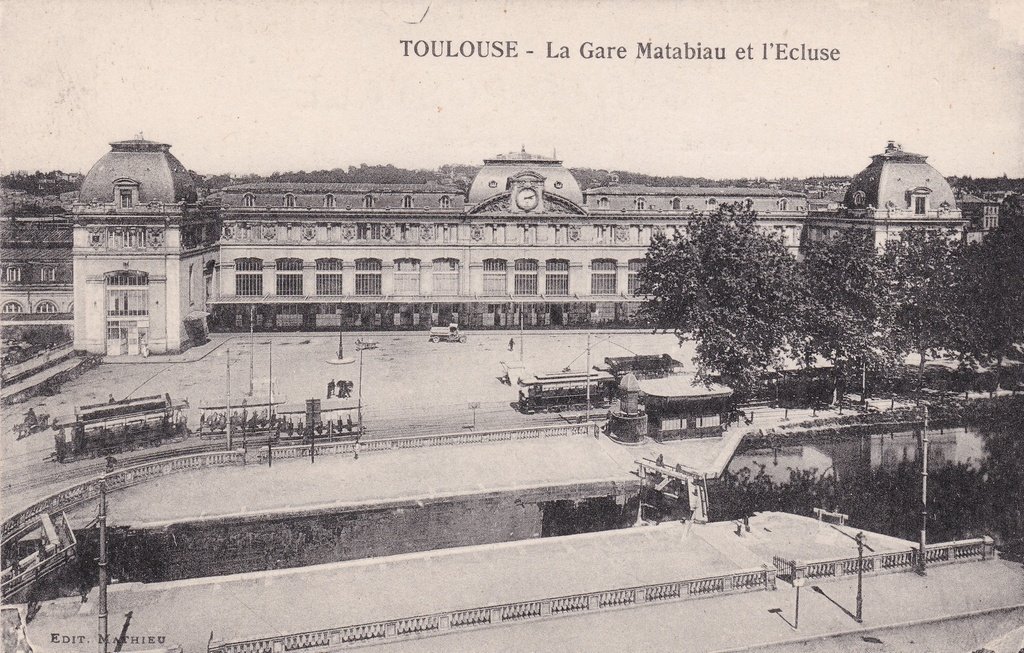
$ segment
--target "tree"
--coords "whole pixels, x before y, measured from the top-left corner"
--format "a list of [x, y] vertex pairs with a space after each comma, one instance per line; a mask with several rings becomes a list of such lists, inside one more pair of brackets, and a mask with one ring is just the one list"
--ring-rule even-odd
[[939, 350], [947, 347], [955, 342], [957, 330], [957, 314], [956, 303], [962, 292], [959, 288], [962, 278], [964, 246], [954, 230], [940, 231], [913, 228], [902, 232], [899, 239], [887, 242], [880, 259], [889, 298], [892, 303], [893, 315], [892, 343], [902, 351], [918, 354], [917, 392], [919, 401], [927, 356], [937, 356]]
[[750, 389], [763, 373], [778, 366], [789, 346], [794, 328], [798, 294], [796, 264], [779, 238], [756, 227], [756, 213], [739, 204], [721, 205], [715, 213], [695, 217], [688, 236], [678, 232], [671, 239], [659, 234], [653, 239], [640, 278], [640, 293], [648, 296], [641, 308], [641, 314], [658, 328], [673, 331], [679, 339], [695, 339], [698, 376], [705, 380], [717, 372], [725, 382], [740, 390]]
[[802, 355], [809, 362], [817, 355], [833, 363], [836, 383], [856, 371], [891, 369], [902, 362], [900, 352], [893, 346], [890, 301], [872, 231], [853, 227], [841, 232], [837, 238], [811, 242], [799, 267], [804, 296], [801, 306], [800, 328], [803, 334]]

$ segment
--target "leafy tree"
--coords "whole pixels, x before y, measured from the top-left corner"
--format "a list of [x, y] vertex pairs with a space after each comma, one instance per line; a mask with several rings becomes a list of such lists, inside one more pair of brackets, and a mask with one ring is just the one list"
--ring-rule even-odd
[[672, 239], [659, 234], [652, 241], [640, 279], [640, 292], [648, 296], [640, 313], [658, 328], [673, 331], [679, 338], [695, 340], [698, 375], [705, 380], [716, 372], [726, 382], [741, 390], [751, 388], [763, 372], [778, 366], [794, 332], [796, 307], [798, 302], [796, 263], [779, 239], [756, 226], [756, 213], [739, 204], [721, 205], [715, 213], [695, 217], [688, 235], [677, 232]]
[[917, 384], [919, 399], [923, 381], [927, 356], [937, 356], [939, 350], [949, 346], [955, 342], [958, 328], [956, 302], [962, 294], [958, 287], [962, 279], [964, 247], [954, 231], [915, 229], [904, 230], [898, 239], [888, 241], [880, 259], [885, 282], [894, 313], [893, 320], [892, 343], [903, 351], [917, 353], [919, 357]]
[[893, 344], [889, 289], [885, 283], [872, 231], [850, 227], [836, 238], [810, 243], [799, 267], [804, 298], [801, 304], [802, 353], [807, 360], [819, 355], [833, 364], [837, 382], [856, 370], [889, 370], [900, 364], [902, 356]]

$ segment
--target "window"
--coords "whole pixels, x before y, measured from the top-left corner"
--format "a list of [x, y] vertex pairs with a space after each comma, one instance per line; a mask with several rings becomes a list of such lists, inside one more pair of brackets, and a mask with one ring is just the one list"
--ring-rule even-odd
[[646, 202], [644, 198], [639, 197], [634, 200], [634, 205], [636, 210], [644, 210], [646, 207]]
[[432, 276], [433, 286], [433, 294], [438, 295], [459, 295], [459, 260], [451, 258], [440, 258], [433, 261], [433, 272]]
[[638, 293], [640, 282], [640, 274], [644, 265], [644, 259], [634, 259], [629, 261], [628, 266], [628, 284], [627, 291], [629, 295], [637, 295]]
[[235, 260], [235, 294], [241, 296], [263, 296], [263, 260], [254, 258], [241, 258]]
[[685, 421], [679, 417], [662, 417], [660, 421], [660, 429], [663, 431], [679, 430], [685, 428]]
[[2, 309], [2, 313], [7, 314], [21, 313], [23, 310], [22, 306], [17, 302], [12, 301], [4, 303]]
[[292, 208], [296, 207], [294, 195], [290, 194], [291, 193], [285, 195], [284, 202], [285, 200], [285, 207]]
[[339, 296], [343, 294], [343, 277], [342, 273], [343, 265], [342, 260], [334, 258], [322, 258], [316, 260], [316, 295]]
[[566, 296], [569, 294], [569, 260], [553, 259], [546, 262], [545, 283], [545, 295]]
[[681, 200], [677, 197], [678, 198], [673, 198], [671, 202], [671, 206], [673, 210], [679, 210], [681, 207]]
[[777, 200], [777, 206], [779, 211], [784, 211], [788, 210], [788, 200], [784, 198]]
[[716, 427], [720, 425], [720, 415], [703, 416], [695, 417], [695, 427], [699, 428]]
[[133, 191], [129, 189], [123, 189], [119, 191], [120, 201], [120, 208], [132, 208], [133, 202]]
[[615, 260], [605, 259], [598, 259], [591, 262], [591, 294], [598, 295], [614, 295], [617, 291], [617, 264]]
[[706, 203], [706, 207], [709, 209], [714, 209], [717, 205], [717, 201], [716, 199], [712, 197], [713, 198], [707, 198]]
[[11, 266], [6, 268], [4, 272], [4, 280], [7, 282], [21, 282], [21, 268]]
[[255, 195], [250, 193], [246, 193], [243, 198], [243, 206], [251, 208], [255, 206], [256, 200]]
[[854, 206], [860, 208], [865, 206], [866, 200], [866, 194], [862, 191], [856, 191], [853, 195], [853, 202]]
[[362, 204], [362, 208], [374, 208], [375, 201], [372, 195], [367, 194], [363, 197]]
[[382, 294], [382, 265], [380, 259], [357, 259], [355, 265], [356, 273], [355, 277], [356, 295], [369, 296], [378, 296]]
[[336, 197], [332, 194], [327, 194], [324, 199], [324, 208], [336, 208]]
[[51, 301], [45, 300], [36, 304], [35, 313], [57, 313], [58, 309], [57, 305]]
[[444, 195], [446, 196], [441, 196], [439, 200], [439, 204], [440, 208], [444, 208], [446, 209], [451, 207], [451, 197]]
[[485, 259], [483, 262], [483, 292], [486, 294], [507, 294], [507, 261], [500, 259]]
[[107, 274], [106, 278], [107, 294], [107, 316], [143, 316], [148, 315], [148, 275], [142, 272], [128, 271], [120, 271]]
[[286, 296], [299, 296], [303, 295], [303, 260], [295, 258], [282, 258], [276, 260], [276, 294]]
[[515, 272], [514, 279], [514, 292], [516, 296], [538, 295], [538, 261], [531, 259], [519, 259], [515, 261], [514, 268]]
[[411, 258], [403, 258], [394, 260], [395, 267], [394, 272], [394, 283], [395, 293], [399, 295], [416, 295], [420, 294], [420, 260]]
[[928, 198], [919, 196], [914, 198], [914, 213], [917, 215], [923, 215], [926, 213], [927, 199]]
[[609, 206], [609, 201], [607, 197], [602, 197], [598, 199], [598, 208], [608, 208]]
[[413, 208], [413, 198], [409, 195], [405, 195], [402, 200], [402, 208]]
[[51, 266], [44, 266], [40, 268], [40, 282], [56, 282], [56, 268]]
[[360, 223], [357, 227], [357, 238], [364, 240], [379, 240], [381, 237], [381, 225], [376, 223]]

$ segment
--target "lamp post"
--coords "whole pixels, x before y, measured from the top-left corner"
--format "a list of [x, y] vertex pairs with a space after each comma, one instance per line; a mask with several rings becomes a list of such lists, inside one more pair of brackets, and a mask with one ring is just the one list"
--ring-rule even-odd
[[926, 548], [927, 508], [928, 451], [929, 443], [927, 434], [928, 426], [928, 407], [925, 405], [923, 424], [920, 437], [921, 461], [921, 524], [918, 563], [918, 572], [921, 576], [926, 574]]
[[467, 405], [473, 412], [473, 423], [472, 427], [474, 431], [476, 428], [476, 411], [480, 406], [480, 402], [471, 402]]
[[249, 387], [247, 395], [251, 397], [254, 391], [254, 348], [255, 350], [254, 335], [255, 309], [255, 304], [251, 304], [250, 309], [250, 364]]
[[865, 544], [864, 542], [865, 536], [861, 530], [855, 537], [858, 548], [858, 566], [857, 587], [856, 610], [856, 623], [863, 623], [862, 615], [863, 603], [862, 581], [863, 571], [863, 557]]
[[363, 353], [364, 351], [375, 347], [375, 343], [364, 343], [358, 340], [356, 340], [356, 347], [360, 354], [359, 359], [358, 391], [357, 398], [357, 413], [359, 425], [359, 437], [362, 436], [364, 429], [363, 425], [362, 402], [362, 398], [363, 384], [362, 380], [363, 374]]
[[108, 627], [107, 585], [108, 581], [106, 544], [107, 546], [107, 528], [106, 472], [99, 479], [99, 513], [98, 517], [99, 533], [99, 555], [98, 564], [99, 572], [98, 607], [99, 653], [107, 653]]
[[339, 322], [338, 341], [338, 349], [337, 358], [333, 359], [328, 359], [326, 362], [330, 364], [340, 365], [353, 363], [355, 359], [351, 357], [344, 357], [344, 349], [342, 304], [339, 302], [337, 312]]

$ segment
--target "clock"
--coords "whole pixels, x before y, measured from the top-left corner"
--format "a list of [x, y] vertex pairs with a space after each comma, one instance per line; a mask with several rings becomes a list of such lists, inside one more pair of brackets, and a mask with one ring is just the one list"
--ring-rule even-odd
[[519, 190], [515, 197], [516, 206], [523, 211], [530, 211], [536, 208], [539, 203], [539, 197], [537, 191], [531, 187], [526, 187]]

